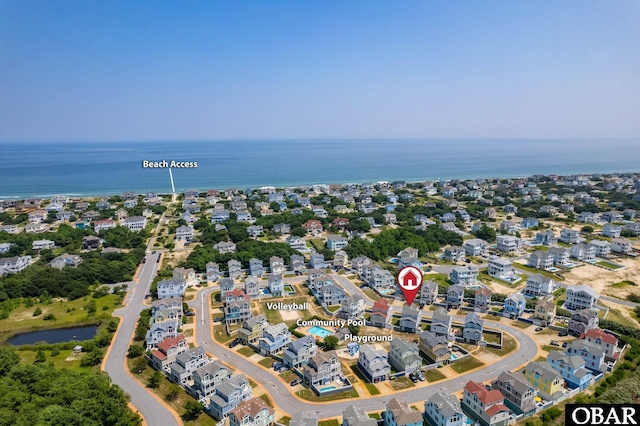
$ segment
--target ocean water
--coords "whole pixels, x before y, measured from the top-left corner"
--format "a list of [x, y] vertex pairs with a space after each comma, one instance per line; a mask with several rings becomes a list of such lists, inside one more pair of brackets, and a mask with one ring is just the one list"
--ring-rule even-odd
[[138, 192], [149, 191], [172, 192], [168, 169], [144, 169], [141, 161], [198, 161], [196, 169], [173, 169], [176, 190], [197, 189], [253, 188], [267, 185], [281, 187], [327, 183], [370, 182], [400, 180], [415, 181], [459, 178], [522, 177], [534, 174], [555, 174], [640, 172], [640, 139], [605, 140], [281, 140], [247, 141], [92, 143], [0, 143], [0, 198], [36, 196], [40, 197], [61, 194], [76, 196], [116, 194], [130, 190]]

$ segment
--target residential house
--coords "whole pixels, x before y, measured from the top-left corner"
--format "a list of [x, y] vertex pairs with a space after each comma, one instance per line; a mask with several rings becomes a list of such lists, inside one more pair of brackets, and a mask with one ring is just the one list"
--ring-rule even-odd
[[290, 236], [286, 238], [286, 243], [293, 249], [301, 252], [305, 252], [309, 250], [307, 246], [305, 241], [301, 237], [293, 235], [290, 235]]
[[12, 274], [17, 273], [23, 270], [30, 265], [31, 261], [31, 256], [14, 256], [16, 257], [2, 258], [0, 260], [0, 273], [3, 275], [8, 274]]
[[236, 213], [238, 222], [253, 223], [255, 223], [256, 220], [249, 211], [245, 210], [241, 210]]
[[527, 379], [522, 372], [517, 372], [503, 371], [492, 383], [492, 388], [499, 391], [505, 398], [504, 404], [517, 414], [533, 414], [536, 409], [536, 403], [535, 399], [537, 395], [537, 390]]
[[32, 242], [32, 250], [37, 251], [48, 249], [53, 249], [55, 246], [55, 242], [50, 240], [37, 240]]
[[516, 223], [512, 221], [508, 220], [505, 220], [500, 223], [499, 230], [508, 234], [514, 234], [520, 230], [520, 226]]
[[234, 290], [235, 286], [234, 280], [230, 278], [224, 278], [222, 279], [221, 279], [219, 284], [220, 290], [220, 297], [223, 302], [226, 298], [226, 295], [233, 290]]
[[101, 244], [101, 241], [99, 237], [93, 236], [85, 236], [82, 241], [82, 245], [83, 249], [88, 250], [93, 250], [99, 248]]
[[230, 379], [232, 375], [232, 371], [221, 363], [220, 361], [214, 360], [192, 371], [193, 384], [192, 388], [197, 399], [206, 398], [214, 394], [217, 387], [226, 381]]
[[579, 337], [579, 338], [587, 341], [603, 350], [605, 354], [605, 361], [615, 361], [619, 357], [621, 348], [618, 347], [618, 338], [612, 334], [604, 331], [598, 328], [588, 330]]
[[422, 414], [412, 408], [404, 401], [400, 401], [394, 397], [387, 404], [384, 419], [384, 426], [423, 426], [423, 421]]
[[528, 259], [527, 266], [537, 269], [548, 270], [553, 267], [553, 257], [548, 251], [538, 250], [530, 254]]
[[586, 389], [593, 381], [593, 375], [585, 366], [585, 362], [580, 356], [574, 355], [568, 355], [560, 351], [550, 351], [547, 360], [548, 364], [558, 373], [562, 376], [567, 386], [572, 389], [577, 388], [581, 390]]
[[277, 256], [272, 256], [270, 259], [270, 270], [272, 274], [283, 274], [286, 270], [285, 264], [283, 259]]
[[389, 327], [392, 316], [391, 307], [388, 302], [386, 298], [381, 298], [374, 302], [369, 320], [370, 325], [376, 327], [384, 328]]
[[421, 286], [420, 291], [419, 301], [420, 305], [430, 305], [435, 302], [438, 295], [438, 283], [432, 280], [424, 281]]
[[348, 241], [345, 237], [338, 235], [329, 235], [327, 238], [327, 246], [330, 250], [335, 251], [341, 250], [348, 246]]
[[175, 297], [183, 297], [185, 290], [185, 281], [178, 279], [171, 279], [169, 280], [162, 280], [157, 283], [157, 288], [158, 298], [161, 299]]
[[238, 331], [238, 337], [240, 341], [244, 344], [251, 343], [255, 345], [257, 341], [262, 335], [264, 327], [268, 325], [268, 324], [264, 315], [262, 314], [249, 318], [242, 322], [242, 327]]
[[448, 340], [444, 337], [436, 335], [433, 331], [424, 331], [420, 333], [419, 347], [420, 351], [425, 355], [427, 359], [436, 364], [441, 365], [449, 363], [451, 357], [451, 353]]
[[536, 218], [532, 217], [527, 217], [523, 219], [521, 224], [522, 228], [526, 229], [538, 226], [540, 221]]
[[28, 221], [32, 223], [39, 223], [43, 221], [47, 218], [47, 213], [45, 210], [37, 209], [39, 210], [34, 210], [28, 213]]
[[247, 232], [251, 238], [256, 238], [260, 236], [263, 232], [263, 226], [261, 225], [251, 225], [246, 228]]
[[455, 263], [460, 262], [464, 262], [465, 256], [465, 250], [460, 246], [452, 246], [444, 249], [443, 259]]
[[215, 250], [222, 254], [235, 253], [236, 251], [236, 245], [232, 242], [227, 242], [224, 241], [216, 243], [213, 247], [214, 249]]
[[325, 263], [324, 255], [320, 253], [311, 253], [309, 263], [312, 268], [317, 269], [325, 269], [327, 266], [326, 261]]
[[448, 340], [451, 340], [453, 337], [452, 322], [452, 317], [446, 313], [448, 312], [442, 308], [437, 308], [434, 312], [432, 316], [432, 320], [430, 329], [436, 336], [443, 337]]
[[365, 301], [361, 296], [357, 295], [351, 296], [346, 296], [344, 300], [341, 302], [341, 306], [338, 312], [338, 317], [346, 319], [359, 319], [364, 315], [366, 306]]
[[290, 257], [290, 261], [291, 269], [297, 274], [299, 274], [303, 272], [306, 267], [304, 257], [300, 255], [292, 254]]
[[134, 217], [129, 217], [125, 219], [124, 220], [123, 225], [128, 228], [132, 231], [136, 232], [141, 230], [145, 228], [147, 224], [147, 220], [145, 217], [141, 216], [132, 216]]
[[74, 216], [73, 212], [63, 210], [56, 212], [56, 219], [62, 221], [68, 221], [70, 220], [72, 216]]
[[625, 219], [622, 213], [617, 211], [610, 211], [601, 214], [601, 219], [605, 221], [610, 223], [615, 222], [621, 222]]
[[619, 238], [622, 230], [622, 226], [611, 224], [613, 223], [608, 223], [603, 226], [602, 231], [602, 235], [613, 238]]
[[553, 264], [562, 266], [569, 263], [570, 253], [568, 249], [561, 247], [551, 247], [548, 252], [553, 258]]
[[477, 313], [473, 312], [469, 313], [465, 316], [465, 320], [463, 332], [463, 338], [465, 343], [478, 344], [483, 338], [483, 321]]
[[353, 259], [351, 263], [352, 268], [360, 277], [363, 273], [364, 267], [370, 265], [372, 260], [365, 256], [361, 256]]
[[252, 397], [252, 389], [249, 382], [244, 375], [238, 375], [224, 382], [216, 387], [215, 394], [211, 396], [209, 405], [205, 407], [205, 411], [216, 419], [221, 420], [229, 416], [229, 413], [243, 401]]
[[550, 246], [557, 244], [558, 240], [553, 230], [549, 229], [541, 232], [536, 233], [533, 243], [537, 245], [541, 245]]
[[455, 284], [450, 286], [447, 290], [447, 296], [446, 300], [447, 304], [447, 308], [452, 308], [457, 309], [463, 304], [464, 300], [464, 286], [461, 284]]
[[541, 299], [538, 300], [534, 309], [534, 313], [533, 318], [535, 323], [544, 326], [548, 326], [552, 324], [556, 314], [556, 304], [551, 300]]
[[503, 252], [508, 253], [512, 253], [517, 251], [521, 249], [522, 245], [522, 241], [520, 238], [510, 235], [498, 235], [497, 238], [497, 250]]
[[349, 223], [349, 219], [345, 218], [337, 217], [332, 221], [332, 225], [336, 226], [338, 228], [343, 231], [344, 231]]
[[[369, 416], [362, 408], [358, 408], [354, 405], [349, 405], [343, 412], [343, 421], [342, 426], [376, 426], [378, 425], [377, 421]], [[306, 424], [299, 426], [307, 426]], [[292, 426], [290, 421], [289, 426]]]
[[268, 275], [268, 284], [270, 293], [275, 297], [279, 297], [282, 296], [284, 289], [284, 283], [282, 275], [277, 273], [273, 273]]
[[474, 311], [477, 312], [486, 313], [490, 309], [492, 292], [489, 288], [482, 287], [477, 289], [474, 296]]
[[150, 328], [147, 332], [145, 337], [146, 349], [151, 350], [157, 347], [158, 344], [168, 337], [176, 337], [178, 334], [179, 322], [175, 320], [168, 321], [156, 322], [150, 324]]
[[77, 255], [64, 254], [54, 258], [50, 263], [49, 261], [49, 266], [61, 270], [66, 266], [69, 266], [75, 268], [81, 263], [83, 259]]
[[580, 232], [576, 230], [565, 228], [563, 228], [560, 232], [560, 234], [559, 241], [570, 244], [578, 244], [582, 239], [580, 236]]
[[262, 260], [254, 258], [253, 258], [249, 260], [249, 269], [250, 275], [255, 276], [253, 277], [258, 277], [262, 276], [264, 272], [264, 268]]
[[460, 404], [460, 400], [453, 395], [445, 393], [441, 391], [438, 391], [429, 397], [425, 402], [425, 410], [423, 415], [427, 424], [435, 426], [467, 426], [467, 417], [464, 413]]
[[318, 394], [318, 386], [324, 385], [332, 382], [342, 376], [340, 365], [336, 351], [330, 351], [328, 352], [319, 352], [310, 358], [308, 363], [303, 366], [303, 375], [305, 383], [309, 384]]
[[241, 262], [235, 259], [233, 259], [228, 261], [228, 274], [231, 279], [236, 279], [240, 277], [242, 273], [242, 267]]
[[348, 257], [347, 253], [341, 250], [335, 253], [333, 263], [335, 268], [341, 268], [345, 269], [348, 268]]
[[596, 249], [593, 245], [583, 243], [579, 243], [571, 247], [570, 252], [571, 257], [584, 262], [589, 262], [595, 260], [596, 254]]
[[194, 233], [193, 229], [192, 227], [183, 225], [183, 226], [178, 227], [176, 230], [176, 241], [183, 241], [189, 242], [193, 239]]
[[287, 325], [283, 322], [275, 325], [267, 326], [263, 329], [262, 337], [258, 341], [258, 347], [263, 355], [270, 355], [275, 354], [283, 350], [285, 346], [291, 342], [291, 333], [288, 329]]
[[420, 331], [421, 319], [422, 311], [418, 309], [413, 308], [410, 306], [404, 306], [401, 312], [400, 321], [399, 319], [398, 326], [400, 331], [410, 333], [417, 333]]
[[595, 255], [599, 257], [608, 257], [611, 253], [611, 245], [609, 242], [600, 240], [593, 240], [589, 242], [590, 247], [591, 245], [595, 250]]
[[252, 317], [251, 305], [249, 296], [241, 289], [234, 289], [234, 290], [227, 292], [224, 299], [224, 306], [223, 310], [226, 325], [237, 323], [240, 323]]
[[625, 238], [614, 238], [611, 243], [611, 251], [615, 253], [629, 255], [633, 253], [633, 247], [631, 241]]
[[539, 396], [548, 401], [552, 401], [556, 400], [562, 396], [565, 384], [565, 381], [561, 374], [559, 373], [547, 363], [538, 361], [534, 362], [530, 362], [525, 368], [523, 373], [528, 382], [537, 390]]
[[504, 405], [504, 397], [500, 391], [496, 390], [489, 390], [481, 383], [470, 381], [464, 386], [462, 403], [462, 407], [469, 417], [484, 426], [508, 426], [510, 411], [508, 407]]
[[291, 230], [291, 229], [290, 225], [285, 223], [278, 223], [280, 224], [275, 224], [273, 228], [273, 232], [279, 234], [289, 234]]
[[582, 309], [572, 314], [571, 318], [568, 325], [568, 330], [570, 334], [577, 336], [581, 335], [592, 329], [598, 328], [599, 323], [599, 319], [597, 313], [590, 309]]
[[463, 246], [467, 256], [484, 256], [487, 254], [489, 245], [485, 240], [477, 239], [470, 239], [464, 242]]
[[513, 273], [513, 269], [512, 262], [506, 259], [501, 258], [497, 256], [490, 256], [488, 260], [488, 274], [493, 277], [501, 279], [505, 279], [510, 277]]
[[567, 310], [575, 311], [585, 309], [591, 309], [596, 307], [599, 296], [592, 288], [586, 285], [580, 285], [578, 286], [567, 286], [566, 293], [566, 297], [564, 305]]
[[184, 281], [186, 287], [192, 287], [198, 283], [198, 279], [193, 268], [175, 268], [173, 271], [173, 278]]
[[365, 344], [360, 346], [358, 362], [358, 367], [369, 383], [377, 383], [386, 380], [390, 372], [390, 366], [388, 360], [388, 353], [383, 349], [377, 349], [371, 345]]
[[526, 301], [524, 297], [521, 293], [513, 293], [505, 299], [503, 315], [506, 317], [516, 318], [521, 316], [524, 312]]
[[594, 372], [595, 376], [599, 373], [605, 373], [607, 370], [607, 364], [605, 361], [605, 351], [600, 346], [585, 339], [580, 339], [570, 342], [566, 347], [564, 352], [568, 355], [575, 355], [579, 356], [584, 360], [586, 368]]
[[477, 283], [478, 276], [479, 272], [476, 266], [470, 265], [472, 266], [454, 266], [452, 269], [449, 277], [454, 284], [459, 284], [465, 286], [469, 286]]
[[189, 346], [184, 335], [180, 334], [174, 337], [166, 337], [156, 345], [158, 349], [151, 350], [150, 356], [152, 365], [154, 368], [167, 373], [170, 371], [169, 365], [175, 361], [176, 356], [188, 350]]
[[256, 397], [251, 399], [240, 402], [237, 407], [230, 411], [228, 417], [230, 426], [268, 426], [274, 423], [275, 410], [269, 407], [261, 398]]
[[254, 298], [260, 296], [260, 290], [259, 281], [258, 277], [254, 276], [247, 276], [244, 281], [244, 291], [250, 298]]
[[313, 220], [309, 220], [302, 224], [302, 227], [309, 233], [315, 235], [322, 233], [323, 229], [322, 222], [316, 219], [311, 219]]
[[400, 372], [404, 371], [407, 375], [416, 371], [420, 370], [422, 363], [422, 358], [420, 357], [418, 344], [401, 338], [395, 338], [391, 341], [388, 359], [389, 357], [389, 362], [396, 370]]
[[116, 222], [112, 219], [107, 219], [103, 220], [97, 220], [93, 222], [95, 232], [100, 232], [100, 231], [114, 228], [117, 226]]
[[309, 363], [310, 359], [318, 353], [318, 348], [315, 340], [313, 336], [308, 335], [289, 342], [287, 347], [283, 353], [283, 358], [284, 364], [292, 368], [300, 368]]
[[206, 265], [206, 277], [208, 281], [218, 281], [220, 277], [220, 273], [219, 266], [217, 263], [212, 262], [208, 262]]

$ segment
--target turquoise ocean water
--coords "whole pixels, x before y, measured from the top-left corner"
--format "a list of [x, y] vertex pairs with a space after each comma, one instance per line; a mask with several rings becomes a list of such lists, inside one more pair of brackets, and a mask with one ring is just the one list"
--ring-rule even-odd
[[197, 189], [253, 188], [267, 185], [280, 187], [326, 183], [370, 182], [400, 180], [414, 181], [458, 178], [521, 177], [537, 174], [554, 174], [640, 172], [640, 140], [428, 140], [288, 140], [185, 142], [81, 143], [0, 143], [0, 198], [56, 195], [95, 195], [118, 194], [127, 190], [171, 192], [168, 169], [144, 169], [141, 161], [198, 161], [197, 169], [173, 169], [176, 190]]

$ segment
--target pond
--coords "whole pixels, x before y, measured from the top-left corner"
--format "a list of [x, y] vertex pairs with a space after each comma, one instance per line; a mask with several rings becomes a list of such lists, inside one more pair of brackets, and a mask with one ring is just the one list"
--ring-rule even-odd
[[90, 340], [95, 336], [98, 325], [88, 325], [90, 326], [85, 326], [48, 330], [43, 330], [18, 334], [10, 338], [7, 342], [12, 345], [20, 345], [33, 344], [43, 342], [51, 344], [72, 341], [79, 341]]

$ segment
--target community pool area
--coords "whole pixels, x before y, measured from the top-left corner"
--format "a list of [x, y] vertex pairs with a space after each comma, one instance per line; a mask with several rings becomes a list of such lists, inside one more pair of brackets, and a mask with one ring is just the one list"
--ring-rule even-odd
[[333, 332], [324, 328], [317, 326], [313, 326], [307, 331], [310, 333], [319, 337], [324, 338], [333, 334]]

